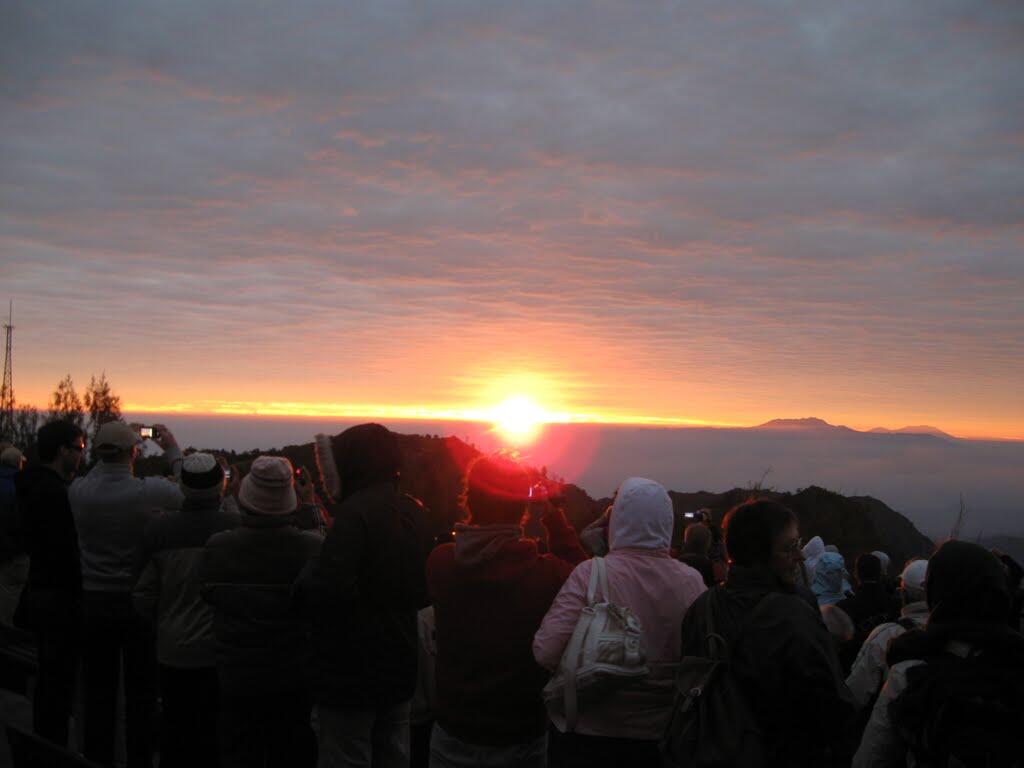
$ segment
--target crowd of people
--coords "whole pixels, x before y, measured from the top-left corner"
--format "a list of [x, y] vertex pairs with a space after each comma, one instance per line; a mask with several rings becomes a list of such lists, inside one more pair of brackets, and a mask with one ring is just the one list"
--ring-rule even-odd
[[[650, 479], [625, 478], [607, 510], [579, 534], [568, 521], [559, 486], [538, 479], [510, 455], [479, 456], [465, 468], [460, 520], [448, 536], [434, 537], [424, 505], [402, 490], [397, 436], [378, 424], [363, 424], [315, 442], [322, 487], [319, 498], [308, 470], [278, 456], [259, 456], [244, 473], [208, 452], [182, 454], [170, 429], [158, 424], [152, 434], [171, 466], [170, 477], [134, 477], [141, 430], [119, 421], [102, 424], [93, 441], [94, 465], [84, 472], [85, 435], [75, 425], [58, 420], [40, 428], [31, 466], [13, 446], [0, 449], [0, 620], [32, 631], [39, 661], [32, 702], [34, 732], [103, 766], [120, 762], [118, 698], [124, 691], [123, 756], [128, 768], [195, 766], [437, 766], [746, 766], [1020, 765], [1024, 755], [1024, 638], [1020, 633], [1020, 568], [1011, 558], [963, 541], [946, 541], [930, 557], [904, 563], [895, 581], [885, 552], [860, 553], [850, 574], [842, 554], [816, 537], [804, 544], [795, 513], [777, 501], [756, 497], [729, 510], [716, 526], [708, 509], [688, 514], [680, 551], [671, 548], [677, 517], [666, 489]], [[69, 739], [72, 716], [80, 718], [81, 740]], [[693, 671], [709, 670], [698, 686], [688, 682]]]

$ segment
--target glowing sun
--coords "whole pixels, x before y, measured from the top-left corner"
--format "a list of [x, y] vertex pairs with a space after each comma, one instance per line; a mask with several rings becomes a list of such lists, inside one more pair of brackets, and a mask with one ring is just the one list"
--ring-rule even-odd
[[508, 441], [514, 443], [521, 443], [528, 442], [535, 438], [547, 419], [544, 410], [536, 403], [526, 396], [518, 395], [506, 399], [494, 408], [491, 413], [491, 419], [497, 431]]

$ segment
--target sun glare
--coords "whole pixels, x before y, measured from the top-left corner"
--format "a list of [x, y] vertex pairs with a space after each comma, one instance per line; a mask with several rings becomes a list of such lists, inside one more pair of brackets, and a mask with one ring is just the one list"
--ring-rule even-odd
[[497, 431], [508, 441], [514, 443], [524, 443], [529, 442], [537, 436], [546, 420], [546, 415], [542, 408], [529, 398], [518, 394], [505, 400], [493, 409], [491, 419]]

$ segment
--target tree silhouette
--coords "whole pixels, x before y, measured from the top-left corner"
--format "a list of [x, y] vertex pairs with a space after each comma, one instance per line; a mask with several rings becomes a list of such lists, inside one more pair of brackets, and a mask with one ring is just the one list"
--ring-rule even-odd
[[15, 412], [13, 432], [13, 443], [24, 451], [36, 442], [36, 434], [42, 422], [42, 415], [37, 408], [29, 406], [20, 406]]
[[67, 374], [58, 384], [51, 396], [47, 418], [48, 422], [64, 420], [82, 429], [85, 416], [82, 402], [76, 391], [70, 374]]
[[120, 420], [121, 416], [120, 401], [120, 396], [114, 394], [104, 371], [98, 379], [92, 376], [84, 397], [84, 404], [89, 414], [89, 422], [88, 433], [90, 441], [94, 440], [99, 427], [106, 422]]

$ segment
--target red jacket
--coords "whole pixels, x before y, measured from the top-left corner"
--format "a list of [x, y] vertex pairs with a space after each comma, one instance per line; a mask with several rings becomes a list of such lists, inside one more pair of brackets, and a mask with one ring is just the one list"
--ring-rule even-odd
[[559, 509], [547, 513], [543, 521], [549, 535], [551, 554], [540, 554], [535, 540], [521, 537], [513, 526], [465, 526], [456, 536], [456, 543], [443, 545], [433, 551], [427, 563], [428, 587], [435, 607], [437, 651], [436, 666], [437, 721], [446, 732], [467, 743], [498, 746], [527, 742], [544, 734], [547, 718], [540, 693], [549, 675], [533, 660], [532, 638], [561, 586], [576, 564], [586, 559], [576, 535]]

